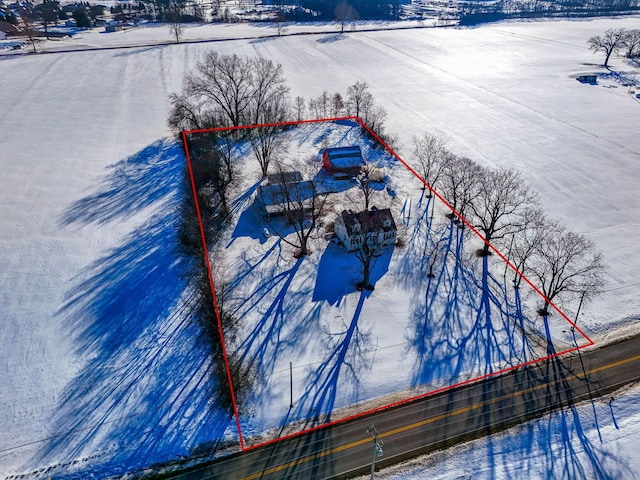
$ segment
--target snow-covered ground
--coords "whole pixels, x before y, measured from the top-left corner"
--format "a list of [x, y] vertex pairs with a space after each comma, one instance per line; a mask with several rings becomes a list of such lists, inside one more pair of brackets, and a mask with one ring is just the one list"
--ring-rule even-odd
[[[0, 143], [2, 147], [0, 189], [0, 297], [4, 315], [0, 345], [2, 384], [0, 395], [0, 472], [6, 476], [35, 472], [32, 477], [102, 477], [189, 454], [198, 446], [234, 436], [231, 421], [212, 404], [207, 351], [189, 314], [190, 294], [183, 277], [184, 261], [172, 247], [184, 159], [178, 145], [167, 137], [168, 94], [181, 89], [182, 79], [202, 53], [215, 48], [222, 53], [262, 55], [282, 64], [293, 96], [317, 96], [324, 90], [343, 92], [357, 80], [368, 82], [379, 104], [388, 109], [388, 129], [399, 136], [399, 151], [409, 163], [410, 137], [428, 131], [448, 137], [450, 149], [484, 164], [517, 168], [541, 195], [543, 207], [552, 218], [595, 239], [609, 267], [607, 292], [582, 308], [579, 323], [596, 342], [635, 329], [640, 311], [637, 241], [640, 236], [640, 201], [636, 194], [640, 155], [640, 103], [619, 80], [598, 66], [603, 58], [587, 50], [586, 39], [611, 27], [638, 28], [639, 18], [610, 19], [499, 24], [464, 30], [417, 30], [316, 35], [0, 58]], [[621, 462], [630, 457], [639, 438], [640, 417], [632, 398], [616, 418], [620, 429], [614, 452]], [[142, 36], [168, 38], [166, 26], [113, 34], [91, 33], [91, 44], [146, 41]], [[572, 444], [556, 443], [551, 430], [529, 425], [504, 438], [521, 446], [531, 428], [538, 428], [540, 442], [551, 442], [568, 453]], [[621, 471], [609, 461], [613, 450], [594, 448], [587, 452], [613, 478]], [[611, 68], [632, 80], [639, 68], [615, 57]], [[603, 73], [596, 87], [575, 82], [577, 73]], [[264, 27], [241, 26], [243, 37], [258, 37]], [[499, 440], [486, 442], [488, 469]], [[570, 316], [575, 314], [576, 300], [561, 305]], [[529, 462], [526, 450], [519, 460]]]
[[[438, 389], [546, 357], [550, 352], [544, 325], [548, 325], [554, 352], [565, 352], [586, 341], [579, 335], [572, 337], [569, 323], [558, 314], [543, 322], [536, 316], [543, 299], [526, 284], [516, 291], [512, 286], [513, 273], [499, 257], [476, 258], [475, 252], [483, 243], [468, 229], [462, 229], [444, 215], [451, 212], [436, 197], [428, 198], [421, 182], [380, 144], [367, 139], [356, 121], [342, 120], [299, 125], [279, 134], [286, 151], [271, 161], [270, 170], [295, 169], [316, 183], [319, 191], [331, 192], [317, 201], [325, 206], [308, 244], [312, 254], [295, 259], [297, 235], [283, 218], [266, 219], [256, 191], [262, 180], [259, 166], [247, 141], [235, 145], [232, 155], [243, 175], [229, 203], [236, 216], [224, 233], [209, 240], [214, 283], [224, 288], [224, 311], [239, 320], [238, 331], [229, 340], [226, 350], [257, 378], [245, 396], [240, 415], [244, 438], [253, 436], [249, 444], [265, 439], [260, 432], [289, 433]], [[322, 168], [322, 149], [358, 144], [367, 162], [386, 174], [384, 180], [376, 183], [368, 201], [377, 208], [389, 208], [400, 238], [397, 246], [387, 246], [372, 262], [371, 280], [376, 290], [359, 292], [356, 286], [362, 279], [362, 265], [353, 253], [348, 253], [337, 239], [327, 241], [333, 223], [343, 210], [362, 211], [365, 198], [354, 180], [336, 180]]]

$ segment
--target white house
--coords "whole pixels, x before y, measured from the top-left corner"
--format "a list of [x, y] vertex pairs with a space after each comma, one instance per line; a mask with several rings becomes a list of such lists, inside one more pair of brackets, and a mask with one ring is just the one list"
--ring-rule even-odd
[[397, 228], [390, 209], [378, 209], [374, 207], [368, 211], [354, 212], [350, 210], [344, 210], [335, 221], [334, 226], [334, 232], [338, 238], [348, 251], [356, 251], [365, 241], [368, 246], [382, 247], [388, 245], [395, 245], [397, 238]]

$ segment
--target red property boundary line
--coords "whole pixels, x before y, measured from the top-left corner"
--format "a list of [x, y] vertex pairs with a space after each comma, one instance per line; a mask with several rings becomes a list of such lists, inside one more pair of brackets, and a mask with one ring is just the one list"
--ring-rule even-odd
[[[453, 389], [506, 373], [524, 367], [535, 364], [591, 346], [595, 344], [587, 335], [552, 302], [495, 247], [462, 216], [383, 140], [366, 124], [357, 116], [327, 118], [230, 127], [223, 127], [182, 131], [182, 139], [187, 161], [189, 174], [203, 248], [204, 258], [213, 299], [214, 309], [216, 315], [226, 371], [241, 450], [247, 451], [274, 444], [281, 441], [303, 435], [308, 433], [370, 415], [374, 413], [410, 403]], [[220, 131], [239, 130], [263, 127], [289, 126], [313, 123], [320, 123], [346, 120], [355, 121], [411, 173], [467, 227], [479, 238], [544, 300], [585, 339], [587, 343], [514, 366], [502, 369], [482, 376], [467, 380], [362, 412], [250, 446], [245, 446], [239, 415], [218, 305], [198, 199], [188, 144], [187, 135]]]

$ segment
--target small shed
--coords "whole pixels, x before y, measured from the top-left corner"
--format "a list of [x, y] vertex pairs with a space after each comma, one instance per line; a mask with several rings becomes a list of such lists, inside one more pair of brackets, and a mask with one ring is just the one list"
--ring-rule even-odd
[[355, 175], [359, 172], [364, 163], [360, 147], [358, 146], [345, 146], [347, 147], [326, 148], [323, 153], [323, 165], [325, 169], [331, 173], [343, 173]]
[[586, 83], [594, 85], [597, 84], [597, 75], [593, 74], [582, 74], [584, 75], [579, 75], [577, 78], [578, 81], [582, 83]]
[[119, 24], [107, 24], [105, 27], [105, 32], [110, 33], [119, 32], [124, 30], [128, 26], [125, 24], [121, 24], [117, 23]]

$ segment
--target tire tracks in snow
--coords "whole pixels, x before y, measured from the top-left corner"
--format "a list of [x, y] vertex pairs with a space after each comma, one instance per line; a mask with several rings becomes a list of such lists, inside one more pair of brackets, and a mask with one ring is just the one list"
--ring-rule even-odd
[[[505, 102], [516, 106], [523, 110], [526, 110], [545, 120], [569, 127], [581, 133], [592, 137], [613, 146], [637, 156], [640, 156], [640, 152], [629, 148], [628, 146], [605, 137], [572, 123], [551, 116], [546, 112], [538, 110], [524, 103], [518, 101], [490, 88], [470, 83], [465, 79], [451, 72], [444, 68], [429, 62], [423, 58], [411, 54], [395, 46], [366, 34], [361, 37], [387, 48], [427, 67], [449, 76], [465, 84], [468, 88], [476, 90], [495, 97]], [[504, 115], [505, 111], [499, 111], [495, 107], [491, 107], [485, 103], [485, 105], [499, 112]], [[567, 44], [563, 44], [574, 47], [576, 45]], [[517, 120], [522, 120], [519, 118], [513, 118]]]
[[[0, 124], [2, 124], [9, 118], [11, 118], [12, 112], [24, 102], [26, 97], [24, 93], [40, 89], [40, 86], [48, 82], [48, 77], [47, 73], [63, 60], [63, 57], [57, 57], [52, 62], [48, 62], [41, 64], [41, 72], [37, 75], [33, 75], [31, 79], [22, 86], [21, 93], [11, 97], [7, 96], [3, 97], [9, 101], [8, 104], [0, 110]], [[10, 134], [7, 130], [5, 133]]]

